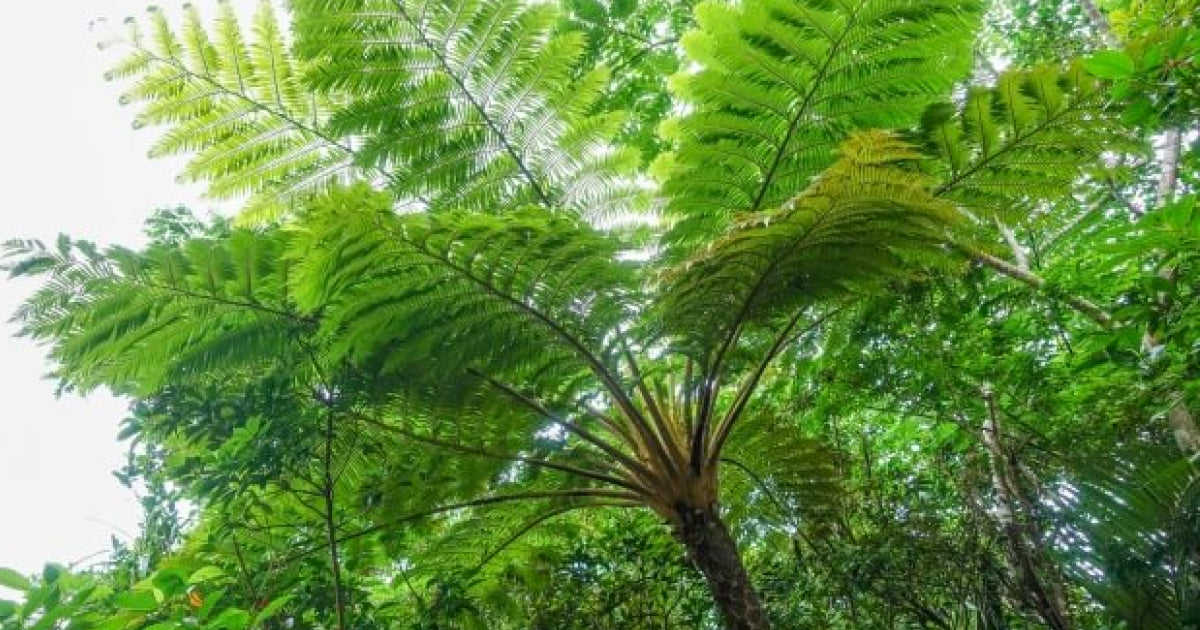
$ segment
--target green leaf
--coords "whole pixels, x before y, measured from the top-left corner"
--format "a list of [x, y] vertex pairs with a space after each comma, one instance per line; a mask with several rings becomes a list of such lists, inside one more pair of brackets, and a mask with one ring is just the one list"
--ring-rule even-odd
[[672, 226], [666, 238], [674, 250], [671, 255], [682, 260], [736, 224], [742, 213], [769, 211], [787, 203], [837, 158], [831, 150], [857, 130], [912, 128], [928, 105], [945, 100], [966, 73], [978, 4], [948, 0], [927, 0], [918, 3], [871, 0], [848, 2], [796, 2], [780, 0], [755, 0], [742, 2], [701, 2], [695, 7], [696, 27], [680, 40], [691, 68], [671, 78], [671, 86], [681, 104], [689, 105], [671, 125], [677, 146], [662, 189]]
[[1163, 44], [1158, 44], [1151, 47], [1143, 54], [1139, 64], [1142, 71], [1155, 71], [1161, 66], [1165, 58], [1165, 50]]
[[1124, 51], [1106, 50], [1097, 53], [1083, 61], [1085, 68], [1092, 74], [1100, 78], [1113, 80], [1127, 78], [1133, 75], [1135, 68], [1135, 64], [1132, 58]]
[[242, 630], [247, 627], [250, 619], [250, 615], [246, 610], [231, 608], [224, 611], [211, 622], [205, 626], [206, 630]]
[[586, 21], [593, 22], [603, 22], [607, 16], [607, 12], [601, 3], [596, 0], [575, 0], [572, 4], [579, 17]]
[[280, 610], [292, 599], [291, 595], [285, 595], [271, 601], [256, 614], [250, 624], [251, 629], [257, 627], [263, 622], [275, 615]]
[[63, 575], [64, 571], [63, 567], [57, 564], [52, 563], [48, 563], [44, 565], [42, 574], [44, 582], [48, 583], [55, 583]]
[[622, 18], [628, 16], [636, 9], [637, 5], [636, 0], [612, 0], [610, 7], [610, 15], [615, 18]]
[[201, 620], [205, 620], [215, 610], [217, 605], [223, 598], [226, 591], [222, 589], [214, 592], [203, 595], [203, 603], [196, 612], [196, 617]]
[[18, 572], [12, 569], [4, 567], [0, 567], [0, 586], [6, 587], [23, 592], [31, 589], [32, 585], [27, 578]]
[[221, 567], [209, 565], [201, 568], [192, 573], [187, 582], [190, 584], [197, 584], [223, 577], [225, 573]]
[[152, 591], [144, 590], [134, 590], [120, 593], [114, 597], [113, 602], [116, 606], [124, 610], [139, 612], [148, 612], [156, 610], [160, 604]]
[[171, 597], [180, 594], [185, 590], [188, 583], [186, 574], [181, 569], [164, 569], [156, 572], [152, 578], [152, 584], [163, 592], [165, 597]]
[[1122, 114], [1122, 121], [1133, 126], [1152, 124], [1156, 120], [1158, 115], [1152, 103], [1147, 98], [1139, 98], [1130, 105]]

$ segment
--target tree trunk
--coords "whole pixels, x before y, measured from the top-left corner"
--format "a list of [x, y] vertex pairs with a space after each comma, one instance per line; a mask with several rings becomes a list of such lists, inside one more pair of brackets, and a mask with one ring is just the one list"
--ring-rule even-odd
[[[1179, 448], [1187, 458], [1196, 458], [1200, 453], [1200, 431], [1190, 410], [1185, 395], [1176, 387], [1171, 393], [1171, 404], [1167, 416], [1168, 424]], [[1157, 204], [1159, 208], [1173, 203], [1178, 183], [1178, 170], [1182, 144], [1182, 134], [1180, 128], [1170, 128], [1165, 131], [1161, 161], [1162, 170], [1157, 189]], [[1143, 336], [1143, 350], [1153, 356], [1162, 345], [1158, 333], [1148, 327]], [[1173, 284], [1177, 281], [1177, 269], [1172, 265], [1160, 270], [1159, 276]], [[1163, 312], [1171, 307], [1171, 302], [1168, 293], [1160, 293], [1157, 297], [1155, 307]]]
[[1042, 535], [1031, 509], [1031, 503], [1022, 499], [1021, 490], [1015, 475], [1015, 463], [1004, 448], [999, 416], [996, 409], [994, 394], [988, 385], [982, 391], [987, 412], [982, 431], [982, 440], [987, 450], [992, 470], [992, 479], [997, 498], [997, 519], [1000, 523], [1008, 557], [1020, 588], [1019, 597], [1040, 616], [1047, 626], [1055, 630], [1071, 630], [1073, 625], [1060, 576], [1041, 544]]
[[770, 625], [758, 596], [755, 592], [743, 565], [736, 544], [714, 506], [707, 509], [695, 509], [681, 508], [677, 513], [675, 535], [687, 549], [691, 559], [704, 576], [712, 596], [720, 611], [727, 630], [769, 630]]

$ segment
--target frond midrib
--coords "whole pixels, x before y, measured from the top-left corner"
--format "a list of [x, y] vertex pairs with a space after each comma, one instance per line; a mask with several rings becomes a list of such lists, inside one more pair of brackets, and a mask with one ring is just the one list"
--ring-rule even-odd
[[860, 0], [853, 11], [848, 15], [846, 24], [836, 41], [832, 43], [819, 70], [810, 81], [810, 86], [799, 106], [797, 112], [790, 122], [783, 139], [777, 148], [771, 165], [765, 174], [749, 211], [760, 211], [772, 184], [777, 170], [782, 163], [788, 151], [788, 146], [803, 120], [808, 117], [810, 104], [818, 89], [822, 87], [825, 76], [849, 33], [857, 23], [857, 15], [866, 0]]
[[939, 197], [952, 191], [957, 186], [976, 174], [996, 159], [1024, 146], [1028, 146], [1027, 142], [1069, 114], [1075, 113], [1100, 95], [1100, 91], [1093, 91], [1078, 99], [1074, 99], [1057, 112], [1047, 117], [1021, 134], [1016, 134], [1007, 142], [1001, 142], [997, 150], [971, 165], [934, 189], [932, 193], [935, 197]]
[[453, 69], [444, 56], [427, 36], [422, 25], [415, 21], [405, 8], [402, 0], [392, 0], [398, 14], [417, 33], [420, 43], [434, 58], [443, 71], [449, 76], [474, 110], [480, 115], [488, 129], [496, 136], [504, 149], [532, 188], [542, 205], [548, 208], [554, 207], [553, 201], [516, 150], [506, 134], [502, 132], [483, 105], [467, 87], [462, 78]]

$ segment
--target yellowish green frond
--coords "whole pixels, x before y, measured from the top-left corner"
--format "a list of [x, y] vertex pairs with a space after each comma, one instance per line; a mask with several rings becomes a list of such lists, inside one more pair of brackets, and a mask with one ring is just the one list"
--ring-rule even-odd
[[721, 339], [732, 339], [745, 325], [789, 316], [803, 305], [840, 296], [913, 271], [912, 261], [927, 257], [945, 240], [947, 228], [957, 220], [953, 205], [932, 195], [929, 178], [916, 171], [921, 154], [894, 135], [878, 131], [856, 133], [839, 149], [839, 159], [822, 173], [811, 186], [779, 208], [751, 215], [666, 275], [661, 307], [670, 317], [667, 326], [701, 358], [717, 348]]

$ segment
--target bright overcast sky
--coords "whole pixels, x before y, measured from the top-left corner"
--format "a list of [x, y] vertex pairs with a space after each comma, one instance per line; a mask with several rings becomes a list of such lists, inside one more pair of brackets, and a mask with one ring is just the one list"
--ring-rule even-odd
[[[174, 180], [179, 163], [146, 158], [152, 134], [131, 130], [132, 110], [117, 106], [118, 87], [101, 78], [111, 58], [97, 50], [90, 22], [104, 15], [117, 26], [125, 16], [140, 14], [149, 0], [57, 0], [8, 3], [0, 28], [0, 75], [4, 82], [0, 114], [0, 241], [20, 236], [49, 239], [62, 232], [103, 243], [139, 244], [141, 222], [153, 208], [186, 204], [203, 213], [212, 205], [198, 201], [197, 188], [178, 185]], [[37, 571], [45, 560], [67, 563], [104, 558], [112, 534], [124, 539], [137, 531], [139, 512], [135, 496], [118, 483], [110, 472], [122, 464], [125, 448], [114, 439], [126, 405], [106, 395], [54, 397], [54, 384], [42, 378], [47, 369], [43, 351], [27, 340], [13, 338], [14, 326], [0, 324], [0, 564], [26, 572]], [[0, 279], [0, 319], [6, 320], [31, 286]], [[158, 0], [157, 4], [175, 16], [182, 0]], [[213, 15], [213, 0], [193, 2], [207, 15]]]

